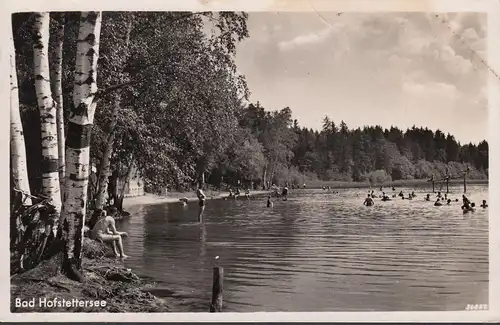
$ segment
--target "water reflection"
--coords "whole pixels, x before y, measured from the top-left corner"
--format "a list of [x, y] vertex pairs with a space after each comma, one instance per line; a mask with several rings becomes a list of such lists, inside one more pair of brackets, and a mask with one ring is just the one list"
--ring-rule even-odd
[[[253, 198], [249, 201], [208, 201], [204, 214], [205, 222], [201, 226], [196, 222], [198, 209], [195, 202], [184, 208], [176, 204], [140, 207], [132, 211], [133, 217], [121, 225], [130, 235], [125, 244], [130, 256], [126, 263], [140, 275], [152, 277], [172, 294], [185, 300], [187, 311], [207, 311], [210, 295], [213, 266], [217, 263], [225, 268], [225, 310], [242, 312], [265, 311], [317, 311], [462, 310], [469, 303], [488, 303], [488, 210], [479, 209], [473, 214], [462, 214], [459, 201], [450, 206], [434, 207], [432, 202], [424, 201], [425, 192], [417, 189], [402, 189], [407, 193], [415, 190], [417, 197], [410, 201], [397, 198], [385, 203], [376, 198], [374, 207], [362, 206], [367, 189], [342, 190], [337, 194], [320, 191], [295, 191], [286, 202], [276, 201], [274, 208], [267, 209], [263, 198]], [[469, 197], [478, 204], [483, 199], [487, 199], [487, 186], [471, 186]], [[458, 186], [450, 196], [460, 198], [461, 192]]]

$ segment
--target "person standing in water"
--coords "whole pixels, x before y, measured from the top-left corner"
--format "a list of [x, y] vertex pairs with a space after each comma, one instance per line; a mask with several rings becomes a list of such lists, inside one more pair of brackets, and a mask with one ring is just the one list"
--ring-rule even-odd
[[374, 205], [374, 202], [370, 195], [369, 193], [363, 204], [366, 206], [370, 206]]
[[271, 196], [269, 195], [267, 199], [267, 205], [268, 209], [269, 207], [273, 207], [273, 202], [271, 200]]
[[201, 187], [199, 187], [196, 192], [199, 202], [199, 210], [198, 221], [201, 222], [203, 221], [202, 216], [205, 208], [205, 204], [206, 196], [203, 192]]
[[[92, 229], [90, 237], [95, 240], [103, 242], [103, 243], [112, 244], [113, 250], [116, 257], [126, 258], [128, 256], [124, 254], [123, 244], [122, 240], [122, 236], [127, 238], [128, 234], [125, 232], [119, 232], [117, 231], [114, 218], [110, 215], [107, 215], [105, 211], [103, 211]], [[116, 208], [110, 211], [113, 216], [116, 211]]]
[[282, 192], [283, 200], [284, 201], [288, 200], [287, 199], [288, 192], [288, 188], [286, 184], [285, 185]]
[[480, 207], [485, 208], [487, 208], [488, 207], [487, 202], [486, 200], [482, 200], [482, 205], [480, 205]]

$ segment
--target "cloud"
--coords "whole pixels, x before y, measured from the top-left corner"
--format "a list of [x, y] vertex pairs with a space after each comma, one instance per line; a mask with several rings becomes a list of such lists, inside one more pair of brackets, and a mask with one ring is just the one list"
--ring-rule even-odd
[[292, 39], [287, 41], [283, 41], [278, 43], [278, 48], [283, 51], [288, 51], [297, 47], [319, 43], [324, 42], [331, 35], [333, 31], [333, 27], [329, 27], [324, 29], [317, 32], [307, 33], [309, 34], [300, 35]]
[[453, 85], [445, 83], [439, 82], [433, 82], [421, 83], [410, 80], [403, 82], [402, 88], [403, 92], [412, 95], [418, 96], [435, 97], [439, 97], [453, 100], [458, 97], [458, 93], [457, 88]]

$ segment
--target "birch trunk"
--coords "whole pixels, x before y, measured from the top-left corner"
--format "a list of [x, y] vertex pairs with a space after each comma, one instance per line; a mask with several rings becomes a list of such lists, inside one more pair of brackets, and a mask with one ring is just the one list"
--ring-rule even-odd
[[62, 197], [62, 201], [64, 201], [64, 189], [65, 167], [65, 140], [64, 117], [63, 103], [62, 82], [62, 61], [63, 51], [64, 29], [64, 13], [60, 13], [55, 17], [58, 22], [57, 30], [55, 34], [55, 41], [56, 45], [51, 78], [54, 98], [56, 102], [56, 109], [57, 115], [56, 119], [57, 125], [58, 155], [58, 166], [60, 186]]
[[56, 108], [51, 92], [49, 62], [48, 55], [49, 29], [49, 13], [45, 12], [36, 12], [35, 17], [33, 33], [34, 51], [35, 86], [38, 107], [40, 112], [41, 128], [42, 159], [41, 163], [42, 177], [42, 193], [51, 199], [58, 215], [61, 209], [61, 200], [58, 167], [58, 150], [57, 135]]
[[66, 144], [66, 168], [65, 199], [62, 216], [63, 222], [63, 235], [65, 242], [65, 248], [63, 262], [63, 268], [71, 278], [82, 281], [83, 277], [78, 271], [81, 267], [81, 259], [83, 234], [85, 219], [90, 168], [90, 146], [91, 132], [96, 108], [95, 97], [97, 90], [97, 63], [99, 52], [99, 45], [101, 25], [101, 12], [82, 12], [77, 43], [73, 100], [70, 112]]
[[113, 111], [113, 116], [110, 127], [110, 132], [107, 141], [106, 146], [100, 166], [99, 178], [98, 183], [98, 190], [96, 198], [96, 202], [95, 206], [96, 210], [104, 208], [105, 201], [105, 197], [108, 190], [109, 177], [110, 167], [110, 159], [112, 154], [114, 143], [116, 123], [117, 123], [117, 117], [121, 102], [121, 96], [119, 92], [115, 94], [115, 97]]
[[[20, 190], [30, 196], [30, 188], [27, 169], [27, 160], [25, 143], [19, 105], [19, 96], [15, 55], [15, 51], [13, 39], [11, 39], [9, 43], [10, 48], [10, 118], [10, 142], [11, 162], [12, 178], [14, 187]], [[24, 195], [22, 196], [23, 204], [28, 205], [32, 205], [31, 197]]]

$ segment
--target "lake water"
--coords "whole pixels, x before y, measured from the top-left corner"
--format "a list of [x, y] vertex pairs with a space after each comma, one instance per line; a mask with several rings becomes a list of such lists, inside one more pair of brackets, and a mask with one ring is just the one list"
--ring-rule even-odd
[[[488, 304], [488, 209], [478, 208], [475, 213], [463, 214], [460, 208], [462, 202], [453, 202], [451, 206], [434, 207], [432, 202], [423, 201], [424, 189], [414, 189], [418, 197], [411, 201], [398, 199], [385, 203], [376, 198], [374, 207], [366, 207], [362, 204], [368, 189], [341, 189], [338, 194], [317, 190], [292, 190], [287, 202], [276, 201], [273, 208], [265, 208], [266, 199], [262, 197], [233, 201], [215, 200], [207, 202], [203, 225], [196, 224], [198, 207], [196, 202], [189, 203], [187, 209], [175, 204], [131, 207], [132, 217], [118, 226], [130, 235], [125, 241], [125, 253], [131, 256], [125, 263], [139, 275], [151, 278], [158, 282], [158, 288], [153, 293], [180, 302], [182, 312], [208, 311], [211, 293], [213, 266], [224, 266], [224, 312], [287, 311], [425, 311], [464, 310], [467, 304]], [[468, 186], [468, 196], [478, 206], [483, 199], [488, 199], [488, 188], [484, 186]], [[461, 198], [462, 187], [452, 187], [450, 197]], [[411, 189], [401, 189], [407, 194]]]

